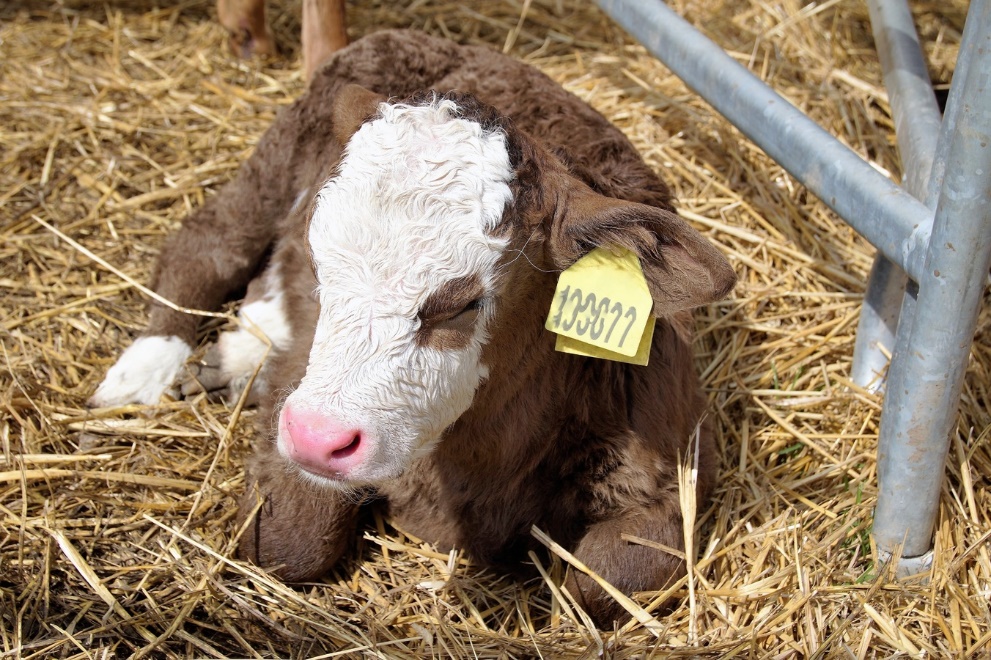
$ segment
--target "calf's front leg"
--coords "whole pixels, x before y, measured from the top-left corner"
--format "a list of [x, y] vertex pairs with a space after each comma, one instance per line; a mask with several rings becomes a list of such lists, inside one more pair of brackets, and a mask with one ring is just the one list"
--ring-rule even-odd
[[[236, 178], [184, 220], [181, 228], [166, 241], [155, 266], [151, 287], [157, 294], [181, 308], [214, 311], [235, 293], [244, 289], [259, 269], [275, 238], [276, 225], [290, 211], [295, 195], [292, 177], [272, 178], [271, 172], [291, 169], [286, 146], [294, 140], [295, 134], [285, 129], [286, 120], [282, 120], [283, 130], [272, 131], [263, 138], [252, 158], [240, 169]], [[192, 350], [200, 317], [152, 301], [149, 306], [150, 318], [146, 330], [119, 358], [89, 401], [90, 406], [102, 407], [132, 403], [153, 404], [175, 381]]]
[[[643, 538], [682, 551], [684, 547], [681, 515], [676, 500], [668, 504], [658, 504], [656, 509], [642, 509], [591, 525], [573, 554], [590, 568], [623, 593], [630, 594], [639, 591], [662, 591], [686, 573], [685, 560], [661, 550], [624, 540], [622, 534]], [[572, 569], [564, 585], [600, 628], [611, 629], [616, 624], [623, 624], [630, 616], [624, 608], [587, 575]]]
[[[259, 226], [257, 232], [246, 229], [251, 223], [233, 215], [229, 191], [224, 191], [186, 219], [180, 231], [167, 242], [157, 261], [151, 287], [157, 294], [183, 308], [214, 311], [234, 292], [244, 287], [255, 272], [271, 240], [271, 231]], [[152, 300], [148, 326], [142, 334], [121, 356], [108, 372], [89, 402], [90, 406], [101, 407], [131, 403], [154, 404], [176, 380], [195, 343], [195, 334], [200, 318]]]

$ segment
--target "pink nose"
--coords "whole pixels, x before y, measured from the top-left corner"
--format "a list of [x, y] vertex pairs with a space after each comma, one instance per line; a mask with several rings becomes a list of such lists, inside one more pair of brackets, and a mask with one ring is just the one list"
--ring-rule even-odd
[[345, 476], [352, 467], [362, 461], [360, 455], [364, 444], [362, 431], [327, 415], [303, 409], [295, 409], [287, 403], [282, 409], [279, 422], [280, 432], [280, 441], [289, 457], [311, 472], [335, 478]]

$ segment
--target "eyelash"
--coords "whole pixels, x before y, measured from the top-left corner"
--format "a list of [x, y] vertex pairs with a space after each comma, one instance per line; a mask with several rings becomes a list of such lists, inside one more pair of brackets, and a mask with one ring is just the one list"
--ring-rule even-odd
[[466, 305], [457, 315], [461, 315], [469, 312], [477, 310], [481, 310], [484, 305], [482, 298], [477, 298]]

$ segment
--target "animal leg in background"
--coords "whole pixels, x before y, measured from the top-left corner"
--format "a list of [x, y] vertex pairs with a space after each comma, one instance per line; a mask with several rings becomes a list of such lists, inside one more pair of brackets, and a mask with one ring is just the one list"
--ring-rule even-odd
[[[348, 45], [345, 0], [303, 0], [301, 41], [304, 75], [307, 80], [311, 79], [313, 72], [334, 52]], [[276, 44], [266, 21], [264, 0], [217, 0], [218, 21], [229, 31], [231, 48], [238, 57], [249, 58], [255, 55], [276, 55]]]
[[276, 51], [275, 42], [270, 32], [266, 21], [264, 0], [218, 0], [217, 5], [218, 20], [230, 34], [230, 45], [232, 50], [238, 57], [248, 58], [254, 55], [274, 55]]
[[312, 79], [313, 72], [333, 53], [348, 45], [348, 38], [346, 26], [346, 13], [344, 0], [303, 0], [301, 41], [302, 45], [304, 74], [307, 80]]

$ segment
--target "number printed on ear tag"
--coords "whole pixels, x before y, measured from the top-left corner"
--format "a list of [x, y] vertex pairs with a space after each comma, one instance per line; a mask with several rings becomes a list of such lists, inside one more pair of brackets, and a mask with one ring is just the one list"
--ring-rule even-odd
[[640, 340], [637, 352], [632, 356], [627, 356], [595, 346], [561, 335], [557, 335], [555, 346], [555, 350], [562, 352], [608, 360], [623, 362], [644, 366], [648, 364], [655, 322], [655, 317], [649, 317], [647, 325]]
[[637, 355], [648, 324], [653, 303], [637, 256], [624, 248], [600, 248], [593, 250], [561, 274], [545, 327], [560, 335], [628, 358]]

